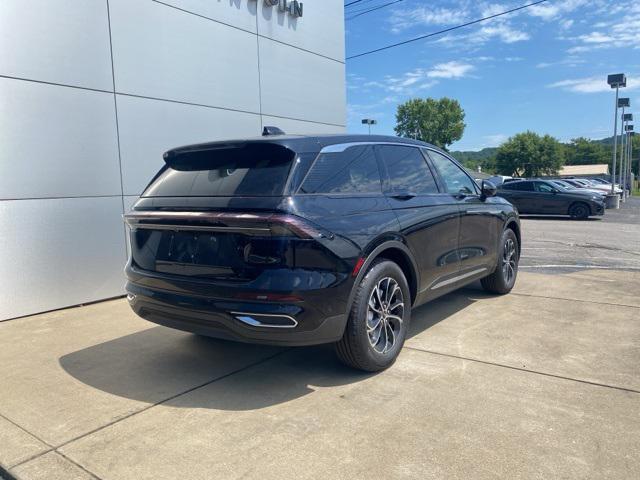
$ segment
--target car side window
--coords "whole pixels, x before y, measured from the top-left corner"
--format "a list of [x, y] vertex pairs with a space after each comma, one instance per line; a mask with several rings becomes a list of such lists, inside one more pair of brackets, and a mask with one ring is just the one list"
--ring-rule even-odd
[[518, 190], [525, 191], [534, 191], [534, 187], [533, 182], [528, 181], [524, 181], [519, 183], [518, 187], [519, 186]]
[[427, 194], [438, 193], [437, 183], [426, 160], [418, 148], [412, 147], [385, 145], [378, 145], [378, 150], [389, 176], [392, 190], [410, 192], [414, 194]]
[[473, 180], [457, 165], [448, 158], [437, 152], [429, 150], [428, 153], [445, 183], [448, 193], [455, 194], [463, 193], [466, 194], [478, 194], [477, 186]]
[[323, 153], [317, 158], [303, 182], [298, 192], [307, 194], [322, 193], [336, 193], [340, 194], [355, 193], [381, 193], [381, 179], [377, 161], [372, 146], [353, 146], [342, 152]]
[[543, 193], [553, 193], [555, 190], [555, 188], [545, 183], [539, 182], [535, 182], [536, 191]]

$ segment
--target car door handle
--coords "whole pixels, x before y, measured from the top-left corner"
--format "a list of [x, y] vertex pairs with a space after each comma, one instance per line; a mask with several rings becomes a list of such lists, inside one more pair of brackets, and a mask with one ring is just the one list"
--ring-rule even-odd
[[389, 195], [393, 198], [399, 200], [408, 200], [413, 198], [416, 197], [416, 194], [411, 192], [398, 192], [391, 195]]

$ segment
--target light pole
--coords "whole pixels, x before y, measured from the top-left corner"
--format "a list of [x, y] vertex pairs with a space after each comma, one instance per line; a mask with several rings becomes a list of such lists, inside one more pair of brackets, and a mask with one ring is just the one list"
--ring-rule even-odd
[[[634, 127], [632, 124], [627, 124], [625, 128], [626, 133], [627, 151], [625, 168], [624, 183], [625, 187], [629, 183], [629, 197], [632, 189], [631, 176], [631, 172], [632, 152], [633, 144], [632, 139]], [[632, 120], [632, 117], [629, 119]]]
[[633, 114], [627, 113], [622, 115], [623, 129], [624, 135], [623, 139], [623, 143], [624, 147], [623, 156], [621, 154], [622, 162], [620, 168], [620, 176], [619, 176], [623, 191], [622, 196], [624, 202], [626, 198], [626, 191], [625, 186], [627, 182], [628, 157], [629, 151], [629, 141], [628, 130], [629, 122], [633, 120]]
[[[621, 141], [620, 160], [618, 179], [619, 183], [622, 183], [622, 177], [624, 158], [625, 153], [626, 155], [626, 150], [625, 146], [626, 142], [625, 125], [624, 119], [626, 115], [624, 109], [630, 107], [630, 98], [619, 98], [618, 103], [618, 108], [622, 109], [621, 117], [620, 136]], [[624, 202], [624, 187], [622, 187], [623, 192], [620, 199]]]
[[377, 120], [373, 119], [362, 119], [361, 123], [364, 124], [368, 125], [368, 134], [371, 135], [371, 125], [375, 125], [377, 124]]
[[619, 199], [615, 193], [615, 178], [616, 170], [617, 148], [617, 126], [618, 110], [619, 88], [623, 88], [626, 87], [626, 75], [621, 73], [622, 74], [616, 74], [608, 75], [607, 82], [611, 88], [615, 88], [616, 91], [614, 117], [614, 146], [613, 153], [612, 176], [612, 182], [611, 193], [608, 197], [608, 206], [614, 208], [619, 208]]
[[[631, 130], [630, 135], [630, 137], [631, 149], [629, 161], [630, 165], [629, 172], [629, 177], [627, 177], [631, 180], [632, 173], [633, 155], [633, 140], [635, 136], [635, 132]], [[631, 182], [630, 193], [630, 195], [633, 190], [633, 182]], [[639, 156], [638, 165], [638, 170], [640, 173], [640, 158]]]

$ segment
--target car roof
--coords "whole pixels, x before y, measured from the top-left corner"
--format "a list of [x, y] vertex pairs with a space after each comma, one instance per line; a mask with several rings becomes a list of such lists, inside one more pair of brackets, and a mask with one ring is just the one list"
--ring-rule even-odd
[[323, 135], [273, 135], [209, 142], [183, 146], [171, 149], [164, 154], [170, 156], [192, 151], [214, 149], [241, 144], [257, 144], [264, 143], [281, 145], [291, 150], [299, 153], [316, 152], [327, 146], [346, 143], [395, 143], [393, 144], [427, 147], [442, 151], [436, 146], [413, 139], [392, 136], [374, 135], [332, 134]]

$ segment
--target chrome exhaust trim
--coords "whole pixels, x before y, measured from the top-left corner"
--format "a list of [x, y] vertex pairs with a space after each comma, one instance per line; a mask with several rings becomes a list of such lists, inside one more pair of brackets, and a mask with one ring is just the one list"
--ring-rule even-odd
[[[273, 314], [265, 314], [242, 312], [230, 312], [234, 317], [234, 318], [243, 323], [254, 327], [269, 328], [295, 328], [299, 323], [292, 317], [287, 315]], [[286, 323], [278, 324], [280, 323], [268, 323], [269, 318], [275, 319], [277, 318], [286, 320]]]

